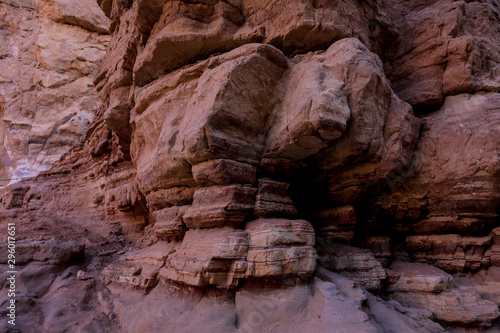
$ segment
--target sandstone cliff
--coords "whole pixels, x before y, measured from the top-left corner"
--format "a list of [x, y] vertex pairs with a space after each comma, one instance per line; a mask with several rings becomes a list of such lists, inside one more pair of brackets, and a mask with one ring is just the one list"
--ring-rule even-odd
[[[500, 223], [500, 4], [495, 0], [471, 1], [279, 1], [229, 0], [225, 1], [97, 0], [109, 20], [110, 41], [103, 55], [108, 23], [96, 10], [81, 16], [80, 4], [43, 2], [31, 6], [2, 4], [9, 15], [36, 17], [38, 35], [55, 41], [87, 33], [85, 41], [60, 58], [44, 56], [55, 43], [24, 41], [21, 30], [5, 29], [8, 42], [31, 45], [16, 57], [7, 49], [5, 58], [17, 76], [2, 91], [2, 110], [31, 110], [19, 98], [43, 106], [24, 132], [16, 132], [18, 163], [34, 173], [47, 168], [64, 149], [37, 148], [33, 127], [52, 128], [43, 140], [54, 140], [75, 116], [81, 119], [65, 147], [84, 137], [49, 170], [0, 190], [0, 222], [17, 224], [18, 329], [24, 332], [345, 332], [493, 332], [499, 329]], [[33, 64], [44, 71], [38, 82], [26, 73]], [[3, 173], [15, 171], [13, 159], [3, 161]], [[45, 105], [34, 92], [54, 95]], [[7, 271], [5, 245], [0, 258], [3, 273]], [[82, 119], [96, 111], [89, 126]], [[3, 139], [16, 128], [4, 128]], [[72, 86], [81, 79], [86, 89]], [[11, 329], [4, 316], [1, 328]]]
[[59, 0], [20, 0], [4, 1], [0, 5], [0, 118], [2, 122], [0, 126], [0, 186], [35, 176], [40, 172], [48, 169], [66, 152], [79, 141], [100, 105], [96, 97], [95, 89], [92, 81], [97, 67], [104, 54], [109, 38], [108, 34], [109, 20], [92, 0], [75, 2]]

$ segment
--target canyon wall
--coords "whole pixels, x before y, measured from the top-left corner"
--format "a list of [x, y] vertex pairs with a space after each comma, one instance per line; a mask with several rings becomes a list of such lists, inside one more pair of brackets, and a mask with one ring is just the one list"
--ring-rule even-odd
[[[17, 223], [18, 321], [22, 332], [143, 332], [257, 332], [474, 332], [499, 330], [500, 224], [500, 4], [494, 0], [474, 1], [263, 1], [238, 0], [168, 1], [98, 0], [109, 21], [110, 41], [101, 60], [107, 23], [63, 13], [80, 8], [70, 3], [45, 3], [35, 7], [5, 7], [17, 16], [29, 10], [49, 26], [56, 24], [85, 33], [85, 70], [76, 70], [74, 59], [45, 68], [44, 80], [53, 80], [71, 112], [62, 113], [56, 97], [45, 108], [61, 117], [38, 116], [52, 125], [51, 137], [63, 132], [71, 118], [95, 113], [88, 127], [83, 120], [64, 147], [83, 139], [61, 157], [43, 145], [43, 163], [25, 162], [39, 172], [51, 163], [52, 167], [31, 179], [1, 189], [0, 223]], [[4, 115], [20, 103], [16, 96], [43, 103], [20, 93], [20, 84], [6, 84]], [[31, 129], [17, 134], [18, 144], [36, 151]], [[56, 88], [41, 80], [34, 89], [40, 96]], [[92, 74], [84, 92], [72, 87], [73, 82], [87, 82]], [[0, 258], [3, 273], [7, 271], [5, 245]], [[4, 170], [13, 170], [13, 160], [4, 159]], [[43, 47], [22, 54], [33, 58]], [[8, 33], [10, 40], [20, 40], [20, 33]], [[6, 156], [11, 140], [3, 139]], [[66, 33], [60, 28], [50, 38]], [[11, 329], [5, 319], [2, 328]]]
[[105, 53], [109, 37], [109, 20], [102, 12], [95, 2], [91, 0], [77, 2], [58, 0], [28, 0], [18, 1], [3, 1], [0, 5], [0, 118], [2, 122], [0, 126], [0, 187], [23, 179], [35, 176], [40, 172], [47, 170], [65, 153], [79, 141], [100, 105], [96, 95], [93, 79], [97, 67]]

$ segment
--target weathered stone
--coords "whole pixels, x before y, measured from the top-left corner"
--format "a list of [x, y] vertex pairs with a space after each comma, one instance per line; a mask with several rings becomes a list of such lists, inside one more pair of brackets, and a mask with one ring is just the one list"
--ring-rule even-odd
[[245, 276], [248, 278], [261, 278], [297, 276], [303, 278], [310, 276], [314, 270], [316, 261], [316, 252], [314, 248], [314, 231], [310, 223], [304, 220], [266, 219], [260, 219], [254, 221], [248, 222], [245, 229], [248, 233], [250, 238], [247, 258], [248, 266]]
[[399, 275], [397, 282], [388, 285], [387, 290], [389, 292], [416, 292], [439, 293], [454, 286], [454, 280], [449, 274], [433, 266], [427, 264], [403, 262], [396, 261], [391, 264], [390, 269], [398, 275]]
[[[64, 264], [72, 258], [76, 259], [84, 256], [85, 244], [77, 241], [62, 241], [54, 239], [43, 239], [39, 240], [35, 239], [27, 239], [25, 240], [19, 240], [15, 242], [15, 261], [17, 265], [22, 265], [34, 261], [46, 262], [49, 265], [59, 265]], [[7, 256], [4, 256], [4, 258], [0, 259], [0, 263], [7, 263]]]
[[498, 309], [498, 305], [481, 297], [474, 288], [468, 288], [462, 287], [459, 289], [454, 289], [438, 293], [418, 292], [410, 292], [396, 293], [389, 295], [390, 299], [395, 300], [407, 307], [416, 307], [430, 310], [438, 321], [450, 325], [462, 325], [491, 326], [492, 322], [500, 316]]
[[248, 278], [266, 278], [273, 277], [277, 278], [293, 276], [297, 276], [303, 278], [311, 276], [316, 265], [315, 261], [317, 256], [314, 248], [310, 246], [302, 246], [261, 248], [250, 249], [247, 258], [248, 266], [245, 275]]
[[491, 265], [494, 266], [500, 267], [500, 227], [496, 227], [498, 228], [493, 229], [491, 233], [492, 239], [492, 243], [490, 255]]
[[[410, 106], [402, 101], [392, 92], [389, 82], [384, 76], [380, 60], [355, 39], [344, 39], [332, 45], [325, 53], [313, 56], [333, 74], [337, 81], [344, 82], [349, 89], [340, 89], [346, 96], [350, 111], [349, 131], [327, 148], [320, 151], [314, 158], [325, 177], [318, 186], [331, 198], [331, 204], [352, 204], [371, 186], [380, 186], [386, 182], [389, 175], [410, 162], [413, 149], [418, 137], [419, 120], [414, 117]], [[344, 71], [350, 67], [349, 75]]]
[[366, 237], [362, 242], [362, 247], [367, 249], [374, 254], [376, 259], [386, 268], [393, 256], [392, 246], [392, 242], [389, 237], [379, 236]]
[[350, 242], [354, 237], [357, 222], [354, 209], [352, 206], [343, 206], [334, 208], [324, 211], [319, 212], [315, 217], [315, 223], [318, 236], [328, 243], [332, 243], [338, 241]]
[[79, 26], [87, 30], [105, 34], [109, 32], [110, 21], [104, 14], [95, 1], [86, 0], [75, 3], [65, 0], [43, 0], [38, 2], [38, 11], [55, 22]]
[[466, 234], [481, 232], [488, 228], [494, 222], [490, 219], [486, 218], [473, 218], [465, 217], [455, 218], [451, 216], [432, 216], [429, 218], [418, 222], [412, 225], [412, 230], [416, 233], [422, 235], [430, 235], [438, 233], [446, 233], [454, 231]]
[[[443, 96], [480, 90], [495, 91], [500, 90], [500, 83], [496, 78], [500, 69], [497, 64], [500, 57], [500, 29], [498, 25], [494, 6], [488, 3], [474, 3], [447, 1], [442, 0], [412, 6], [398, 0], [395, 7], [393, 1], [384, 1], [397, 9], [393, 12], [394, 22], [400, 34], [389, 47], [385, 54], [387, 61], [386, 72], [397, 94], [404, 100], [415, 106], [425, 107], [442, 104]], [[493, 27], [485, 30], [483, 27]]]
[[182, 219], [185, 212], [188, 208], [188, 206], [174, 206], [174, 207], [162, 209], [153, 213], [154, 217], [154, 232], [157, 238], [160, 239], [173, 240], [182, 239], [186, 231], [186, 227]]
[[[332, 312], [338, 315], [341, 322], [351, 317], [345, 331], [351, 330], [354, 326], [360, 327], [356, 319], [356, 311], [350, 308], [351, 304], [356, 304], [358, 309], [364, 305], [370, 307], [370, 312], [376, 319], [376, 328], [369, 329], [370, 320], [365, 319], [363, 322], [365, 327], [358, 330], [365, 332], [384, 332], [393, 330], [399, 332], [446, 332], [439, 324], [432, 321], [433, 317], [431, 311], [405, 307], [396, 302], [386, 302], [366, 291], [354, 281], [343, 276], [329, 271], [319, 266], [317, 272], [322, 281], [333, 283], [337, 288], [328, 288], [329, 291], [337, 294], [336, 298], [327, 297], [329, 304], [335, 304], [336, 300], [340, 301]], [[333, 319], [337, 317], [326, 316]], [[318, 288], [319, 291], [326, 289]], [[337, 327], [335, 324], [330, 327]]]
[[[104, 60], [100, 61], [102, 33], [102, 16], [92, 17], [94, 5], [84, 1], [74, 5], [64, 0], [6, 0], [0, 4], [0, 65], [8, 64], [0, 75], [0, 114], [8, 133], [0, 129], [0, 179], [8, 179], [14, 160], [29, 154], [28, 167], [50, 164], [36, 149], [58, 151], [70, 141], [79, 143], [37, 178], [0, 190], [0, 224], [13, 223], [30, 261], [20, 264], [16, 286], [17, 317], [17, 329], [24, 331], [57, 332], [72, 330], [108, 332], [130, 331], [217, 332], [277, 331], [296, 332], [445, 332], [435, 318], [455, 329], [481, 330], [481, 325], [497, 329], [498, 304], [495, 265], [498, 261], [498, 104], [498, 6], [494, 1], [406, 0], [361, 1], [247, 0], [229, 1], [97, 0], [110, 20], [111, 39]], [[70, 122], [48, 126], [41, 118], [73, 115], [75, 100], [94, 117], [90, 125]], [[393, 260], [420, 261], [445, 267], [449, 272], [464, 271], [451, 283], [447, 274], [419, 263], [395, 263], [390, 270], [381, 268]], [[318, 232], [316, 241], [321, 263], [345, 276], [316, 267], [313, 229], [307, 221], [277, 219], [292, 216], [310, 219]], [[85, 260], [72, 260], [64, 246], [68, 239], [85, 245]], [[42, 239], [57, 242], [41, 250], [40, 260], [53, 253], [60, 263], [32, 260], [38, 251], [23, 244], [39, 244]], [[328, 244], [325, 239], [353, 243], [366, 249]], [[424, 126], [413, 116], [413, 109], [396, 94], [414, 103]], [[5, 315], [0, 321], [0, 331], [11, 331]], [[78, 280], [78, 271], [85, 271], [94, 279]], [[101, 101], [94, 99], [92, 75]], [[21, 145], [30, 132], [28, 150]], [[276, 218], [247, 221], [268, 215]]]
[[235, 227], [239, 226], [247, 217], [254, 207], [255, 203], [255, 195], [256, 189], [250, 186], [236, 185], [229, 185], [227, 186], [212, 186], [199, 189], [194, 194], [193, 204], [188, 208], [184, 214], [183, 220], [189, 229], [196, 228], [209, 228], [230, 226]]
[[336, 4], [324, 1], [317, 5], [296, 0], [290, 1], [275, 0], [270, 4], [264, 1], [246, 1], [230, 2], [231, 3], [211, 1], [197, 3], [183, 2], [176, 4], [167, 2], [163, 8], [163, 12], [151, 13], [157, 21], [145, 46], [141, 48], [134, 66], [134, 83], [141, 86], [159, 77], [162, 73], [172, 71], [184, 65], [218, 52], [225, 52], [244, 44], [255, 42], [268, 43], [277, 47], [287, 54], [301, 53], [326, 47], [336, 40], [353, 35], [370, 44], [370, 27], [362, 20], [363, 12], [370, 16], [373, 22], [385, 20], [367, 5], [365, 10], [351, 3]]
[[253, 215], [257, 217], [293, 217], [298, 213], [289, 195], [289, 184], [265, 178], [260, 178], [258, 184], [258, 189], [256, 199], [255, 207]]
[[[285, 92], [283, 100], [271, 115], [272, 126], [268, 135], [263, 156], [267, 158], [287, 158], [293, 160], [300, 160], [315, 154], [322, 149], [328, 147], [328, 143], [340, 137], [345, 133], [351, 114], [345, 89], [346, 83], [341, 76], [329, 67], [328, 61], [320, 55], [316, 56], [294, 64], [286, 74], [286, 79], [282, 83], [281, 89]], [[331, 47], [326, 53], [334, 53], [335, 47]], [[345, 44], [341, 40], [340, 44]]]
[[[264, 129], [268, 114], [274, 102], [271, 92], [287, 66], [286, 59], [280, 52], [271, 46], [252, 44], [243, 46], [228, 53], [200, 62], [194, 66], [172, 73], [143, 88], [135, 89], [135, 106], [131, 114], [131, 122], [135, 130], [132, 140], [131, 149], [132, 159], [137, 165], [139, 185], [142, 191], [148, 193], [153, 190], [178, 186], [194, 186], [196, 183], [191, 172], [191, 166], [208, 160], [224, 158], [255, 165], [258, 163], [264, 142]], [[168, 104], [163, 103], [164, 98], [168, 98]]]
[[117, 260], [105, 268], [102, 272], [101, 278], [105, 284], [116, 283], [127, 284], [145, 289], [152, 289], [158, 282], [158, 274], [160, 269], [164, 266], [166, 258], [175, 250], [173, 245], [165, 242], [161, 242], [149, 247], [143, 249], [129, 252], [123, 255]]
[[248, 249], [248, 234], [242, 230], [222, 229], [224, 230], [189, 230], [184, 237], [181, 247], [172, 255], [168, 259], [165, 266], [160, 272], [160, 277], [190, 285], [203, 287], [211, 285], [221, 288], [233, 288], [237, 286], [239, 279], [244, 277], [247, 267], [247, 263], [245, 259]]
[[500, 302], [500, 267], [491, 267], [486, 270], [482, 270], [469, 278], [469, 281], [459, 281], [462, 282], [469, 282], [478, 292], [482, 296], [487, 299], [495, 301], [498, 305]]
[[92, 275], [87, 272], [81, 270], [77, 272], [77, 279], [80, 280], [88, 280], [93, 279]]
[[[485, 236], [495, 227], [498, 220], [498, 208], [500, 201], [498, 186], [498, 171], [500, 167], [497, 150], [500, 126], [497, 108], [500, 101], [500, 93], [479, 93], [474, 95], [464, 94], [446, 97], [445, 102], [441, 109], [425, 117], [421, 137], [414, 156], [412, 164], [393, 179], [394, 192], [377, 199], [387, 216], [393, 216], [404, 232], [405, 228], [417, 234], [433, 235], [438, 234], [458, 234], [462, 236]], [[477, 269], [485, 250], [478, 250], [472, 269]], [[464, 254], [457, 254], [457, 270], [469, 269], [458, 257], [464, 257]], [[466, 255], [471, 260], [471, 252]], [[449, 263], [439, 267], [445, 268]], [[452, 247], [447, 252], [454, 251]], [[404, 186], [398, 187], [403, 182]]]
[[452, 272], [474, 271], [482, 268], [484, 255], [491, 242], [491, 237], [464, 237], [457, 235], [431, 235], [427, 236], [410, 236], [406, 237], [406, 245], [411, 257], [421, 262], [431, 263], [445, 270]]
[[[108, 223], [115, 223], [120, 226], [121, 230], [126, 233], [141, 232], [146, 225], [147, 221], [146, 216], [143, 215], [146, 210], [146, 203], [144, 197], [135, 184], [126, 182], [126, 179], [119, 179], [119, 181], [110, 182], [109, 186], [105, 192], [104, 208], [105, 208]], [[135, 175], [126, 172], [122, 176], [130, 179]], [[124, 215], [130, 217], [125, 219]]]
[[0, 199], [0, 203], [3, 210], [9, 210], [23, 207], [22, 206], [26, 195], [30, 189], [29, 187], [21, 184], [18, 184], [11, 186], [7, 193], [4, 194]]
[[256, 167], [248, 164], [226, 159], [218, 159], [194, 165], [192, 169], [194, 180], [201, 186], [224, 185], [234, 183], [254, 185], [256, 181]]
[[318, 241], [318, 253], [319, 257], [318, 262], [321, 266], [334, 271], [355, 281], [370, 290], [376, 290], [381, 288], [381, 281], [386, 278], [386, 274], [380, 262], [376, 260], [374, 256], [370, 251], [342, 244], [332, 244]]
[[396, 262], [391, 265], [391, 270], [400, 275], [398, 281], [389, 285], [387, 289], [390, 299], [395, 300], [406, 306], [426, 309], [431, 311], [439, 321], [449, 324], [471, 325], [490, 326], [493, 320], [500, 316], [497, 305], [494, 303], [481, 297], [473, 287], [462, 282], [458, 286], [450, 275], [435, 267], [426, 264], [403, 262]]
[[247, 223], [245, 229], [250, 234], [250, 248], [264, 248], [276, 246], [287, 245], [291, 246], [300, 244], [314, 246], [315, 240], [314, 231], [310, 223], [304, 220], [267, 219], [259, 219]]
[[86, 0], [77, 4], [62, 0], [42, 0], [28, 4], [23, 1], [11, 1], [0, 4], [0, 67], [0, 117], [2, 121], [0, 128], [0, 187], [35, 175], [50, 168], [65, 153], [79, 141], [100, 105], [96, 97], [96, 92], [92, 82], [92, 76], [105, 52], [109, 38], [106, 34], [109, 21], [93, 1]]
[[195, 188], [189, 187], [175, 187], [167, 189], [160, 189], [149, 193], [146, 197], [147, 202], [149, 207], [153, 210], [158, 210], [169, 207], [173, 206], [177, 206], [188, 205], [192, 203], [193, 199], [193, 195], [195, 191]]

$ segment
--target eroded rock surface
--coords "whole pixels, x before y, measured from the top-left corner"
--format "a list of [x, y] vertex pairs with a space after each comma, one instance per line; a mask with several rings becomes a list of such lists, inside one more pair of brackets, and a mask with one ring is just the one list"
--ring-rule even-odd
[[[37, 331], [164, 332], [216, 331], [221, 332], [332, 332], [443, 332], [450, 329], [477, 330], [498, 325], [497, 269], [500, 265], [499, 196], [499, 82], [498, 75], [499, 5], [494, 1], [273, 1], [97, 1], [109, 20], [98, 13], [95, 3], [39, 0], [36, 4], [1, 3], [6, 43], [0, 61], [20, 65], [24, 73], [38, 63], [34, 74], [15, 84], [2, 83], [0, 112], [31, 111], [24, 98], [38, 93], [41, 118], [8, 125], [9, 132], [0, 132], [2, 155], [9, 156], [5, 137], [15, 129], [19, 147], [28, 145], [30, 154], [16, 150], [31, 169], [60, 157], [29, 161], [47, 128], [65, 134], [65, 146], [87, 132], [82, 140], [49, 169], [33, 179], [0, 189], [0, 224], [15, 222], [19, 238], [19, 306], [29, 310], [18, 317], [27, 332], [35, 322]], [[95, 112], [91, 123], [71, 128], [81, 134], [70, 136], [69, 119], [54, 127], [49, 116], [77, 109]], [[14, 166], [9, 159], [0, 159], [0, 173]], [[95, 72], [107, 40], [108, 23], [111, 36], [105, 56]], [[55, 92], [66, 96], [63, 109]], [[54, 54], [64, 43], [70, 51]], [[26, 18], [12, 23], [8, 15]], [[92, 92], [95, 83], [100, 103]]]
[[109, 40], [108, 31], [110, 21], [93, 0], [74, 2], [59, 0], [40, 0], [38, 1], [7, 1], [0, 3], [0, 68], [0, 118], [2, 122], [0, 129], [0, 187], [27, 177], [32, 177], [48, 169], [76, 144], [84, 134], [95, 113], [100, 106], [93, 82], [93, 77], [104, 54]]
[[432, 312], [439, 321], [449, 324], [455, 324], [459, 323], [469, 325], [490, 326], [493, 320], [500, 316], [497, 304], [482, 297], [480, 295], [475, 288], [464, 285], [456, 286], [452, 277], [444, 272], [434, 267], [416, 263], [396, 263], [391, 266], [391, 269], [401, 276], [395, 284], [389, 285], [390, 298], [398, 301], [402, 304], [408, 307], [415, 307], [419, 308], [424, 307]]

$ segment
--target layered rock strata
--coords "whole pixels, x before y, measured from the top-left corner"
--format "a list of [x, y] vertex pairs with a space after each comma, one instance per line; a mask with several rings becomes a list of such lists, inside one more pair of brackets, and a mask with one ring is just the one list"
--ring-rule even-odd
[[[498, 325], [498, 296], [495, 279], [499, 262], [498, 209], [499, 205], [498, 106], [497, 48], [499, 7], [494, 1], [460, 2], [446, 1], [271, 1], [137, 1], [99, 0], [99, 5], [110, 20], [111, 41], [94, 81], [102, 102], [82, 141], [49, 170], [32, 179], [1, 190], [0, 223], [15, 221], [22, 254], [27, 258], [19, 263], [23, 301], [34, 310], [21, 315], [22, 323], [38, 323], [41, 331], [62, 331], [80, 322], [66, 312], [70, 289], [79, 291], [76, 307], [83, 331], [200, 331], [330, 331], [335, 326], [341, 332], [444, 332], [442, 325], [475, 329]], [[55, 24], [68, 23], [90, 27], [61, 4], [43, 13]], [[46, 269], [49, 273], [38, 289], [31, 282]], [[36, 296], [23, 292], [35, 288]]]
[[48, 170], [62, 155], [70, 150], [83, 136], [96, 111], [100, 106], [92, 79], [104, 54], [109, 40], [108, 30], [110, 21], [93, 0], [87, 0], [74, 3], [59, 0], [17, 1], [3, 1], [0, 5], [0, 118], [2, 122], [0, 129], [0, 187], [23, 179], [32, 177], [43, 171]]

